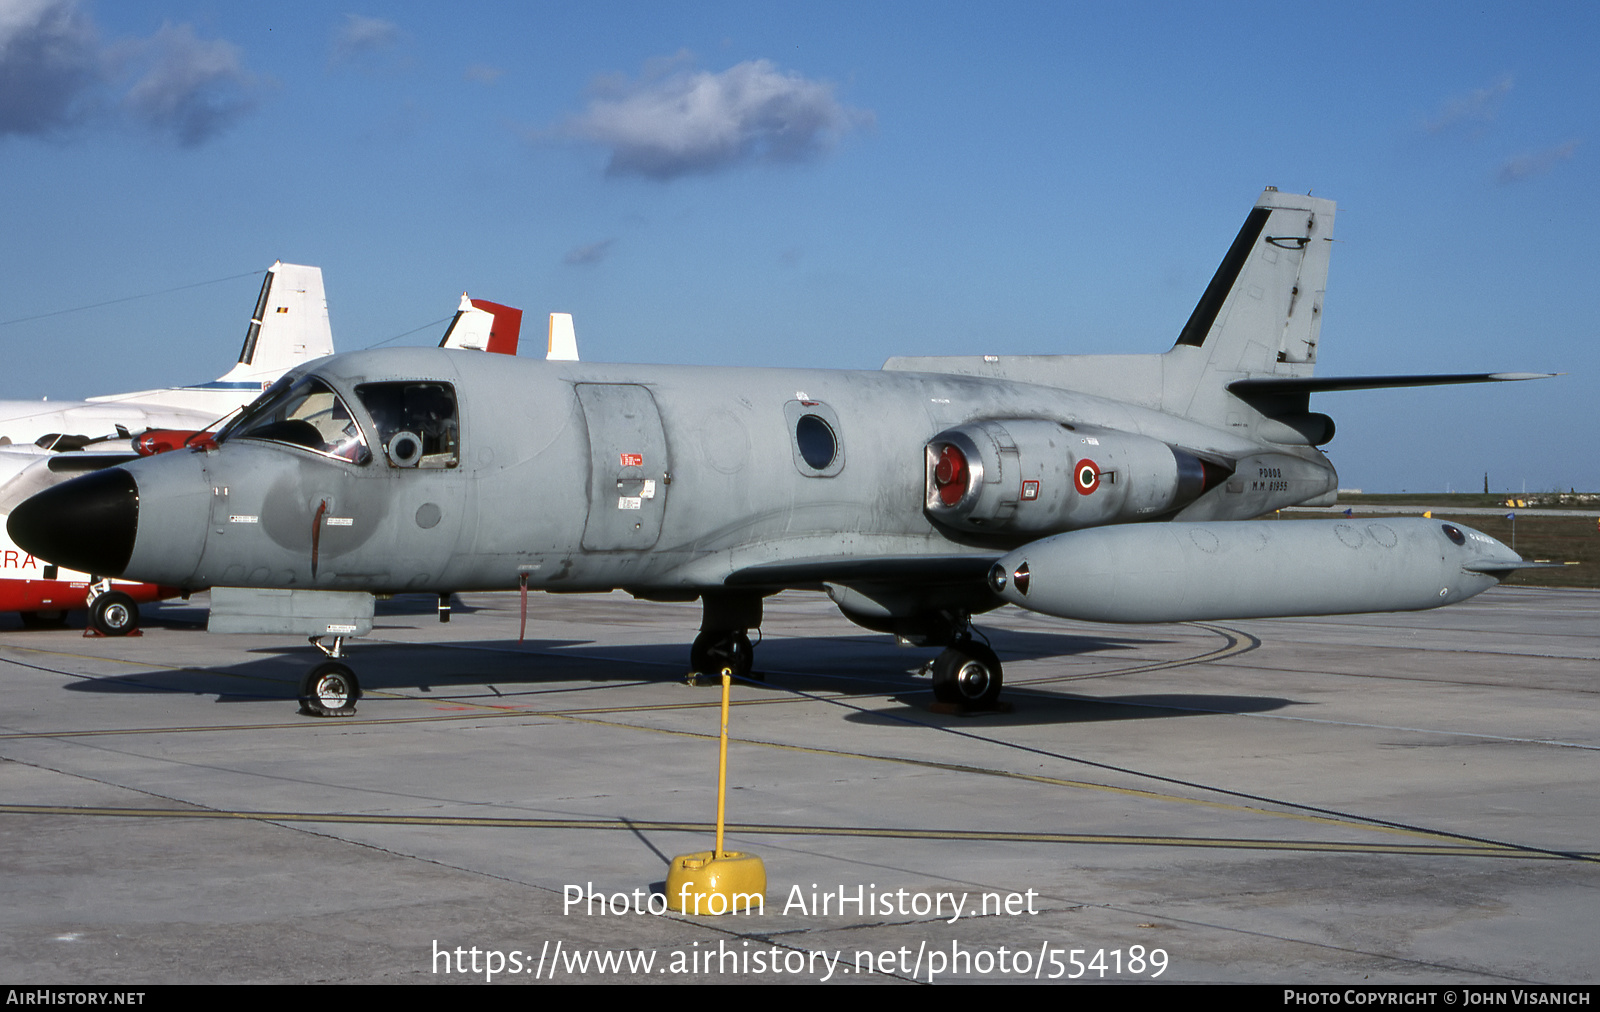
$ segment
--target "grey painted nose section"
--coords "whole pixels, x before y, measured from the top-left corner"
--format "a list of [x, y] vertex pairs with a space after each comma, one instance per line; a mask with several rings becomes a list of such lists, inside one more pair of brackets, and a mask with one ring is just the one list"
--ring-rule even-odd
[[110, 468], [85, 475], [40, 492], [14, 508], [6, 523], [11, 540], [30, 554], [66, 568], [100, 576], [119, 576], [126, 570], [133, 550], [138, 523], [139, 495], [133, 475], [121, 468]]

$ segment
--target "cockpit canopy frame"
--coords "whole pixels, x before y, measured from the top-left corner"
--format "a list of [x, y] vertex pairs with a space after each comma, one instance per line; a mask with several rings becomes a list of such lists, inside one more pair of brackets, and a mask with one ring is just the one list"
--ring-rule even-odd
[[322, 377], [313, 374], [281, 378], [217, 435], [219, 444], [237, 438], [258, 439], [296, 447], [359, 466], [369, 464], [379, 452], [392, 468], [449, 469], [460, 463], [460, 419], [455, 389], [452, 383], [430, 380], [400, 380], [361, 383], [356, 386], [354, 401], [366, 413], [362, 416], [351, 410], [351, 402]]
[[223, 443], [235, 438], [259, 439], [302, 448], [326, 456], [359, 465], [369, 462], [372, 456], [363, 430], [343, 397], [325, 381], [313, 374], [292, 379], [287, 376], [274, 384], [218, 434], [217, 441]]

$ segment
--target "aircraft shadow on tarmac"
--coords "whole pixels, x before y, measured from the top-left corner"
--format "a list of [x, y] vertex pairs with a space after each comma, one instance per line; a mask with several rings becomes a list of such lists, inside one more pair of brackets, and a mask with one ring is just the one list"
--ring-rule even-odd
[[[903, 707], [872, 713], [842, 709], [844, 719], [858, 723], [950, 723], [962, 726], [1074, 723], [1270, 711], [1294, 702], [1282, 698], [1192, 694], [1087, 697], [1070, 693], [1069, 683], [1030, 689], [1023, 683], [1008, 695], [1008, 707], [991, 713], [957, 715], [930, 711], [931, 685], [917, 670], [937, 653], [937, 648], [898, 648], [881, 636], [785, 637], [771, 639], [759, 648], [757, 670], [768, 678], [746, 686], [759, 692], [886, 696]], [[548, 705], [550, 697], [573, 695], [573, 705], [592, 705], [599, 700], [575, 698], [600, 688], [625, 690], [643, 683], [677, 683], [684, 678], [686, 643], [600, 644], [581, 639], [530, 639], [520, 645], [506, 640], [403, 644], [354, 641], [347, 656], [368, 693], [397, 692], [435, 702]], [[79, 680], [65, 685], [67, 691], [93, 693], [170, 693], [213, 696], [218, 703], [295, 699], [301, 677], [319, 655], [304, 644], [288, 639], [250, 650], [253, 660], [211, 668], [189, 667]], [[1169, 642], [1161, 636], [1112, 638], [1069, 633], [996, 631], [992, 643], [1007, 662], [1056, 657], [1067, 667], [1076, 656], [1148, 649]], [[149, 625], [188, 631], [203, 623], [203, 609], [170, 606], [161, 609]], [[685, 702], [714, 699], [714, 688], [686, 688]], [[363, 714], [373, 715], [387, 700], [369, 695], [362, 703]], [[627, 704], [609, 691], [603, 705]], [[882, 707], [869, 697], [864, 705]]]
[[[587, 639], [528, 639], [520, 645], [509, 640], [396, 643], [356, 639], [347, 644], [345, 662], [355, 669], [365, 692], [391, 691], [466, 702], [574, 691], [570, 683], [614, 682], [619, 688], [644, 682], [681, 683], [687, 672], [687, 643], [599, 644]], [[866, 634], [859, 636], [778, 637], [758, 647], [757, 675], [765, 673], [767, 680], [750, 682], [748, 687], [780, 693], [914, 694], [931, 692], [931, 682], [918, 671], [938, 653], [938, 647], [900, 648], [886, 637]], [[82, 680], [66, 685], [68, 691], [97, 693], [156, 692], [215, 695], [219, 703], [296, 697], [300, 679], [320, 656], [303, 641], [285, 637], [248, 651], [261, 659], [217, 667], [188, 667]], [[992, 639], [1007, 660], [1070, 656], [1116, 650], [1134, 650], [1163, 641], [1156, 639], [1118, 639], [1070, 634], [1005, 633]], [[204, 609], [167, 607], [154, 614], [146, 627], [189, 631], [204, 627]], [[382, 602], [374, 635], [383, 636], [382, 609], [397, 602]]]
[[902, 707], [853, 713], [845, 719], [853, 723], [889, 726], [909, 721], [921, 724], [935, 723], [981, 734], [983, 727], [1088, 723], [1269, 712], [1301, 702], [1278, 697], [1188, 693], [1142, 694], [1096, 697], [1062, 695], [1054, 698], [1029, 691], [1026, 695], [1014, 691], [1006, 698], [1010, 708], [989, 712], [950, 714], [929, 712], [926, 699], [910, 695], [893, 697]]

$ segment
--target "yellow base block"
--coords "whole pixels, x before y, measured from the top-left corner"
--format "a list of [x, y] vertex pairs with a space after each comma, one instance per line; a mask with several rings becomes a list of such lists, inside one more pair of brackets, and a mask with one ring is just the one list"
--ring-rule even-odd
[[766, 876], [763, 861], [756, 855], [725, 851], [715, 857], [710, 851], [675, 857], [671, 863], [665, 886], [668, 909], [692, 915], [719, 915], [755, 907], [763, 910]]

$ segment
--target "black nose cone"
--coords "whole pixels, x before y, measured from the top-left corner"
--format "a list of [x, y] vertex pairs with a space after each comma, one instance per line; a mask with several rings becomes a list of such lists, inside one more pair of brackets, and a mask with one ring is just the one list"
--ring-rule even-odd
[[120, 576], [126, 569], [133, 550], [137, 527], [139, 496], [133, 475], [121, 468], [110, 468], [87, 474], [38, 493], [13, 509], [6, 524], [11, 540], [28, 553], [66, 568], [100, 576]]

